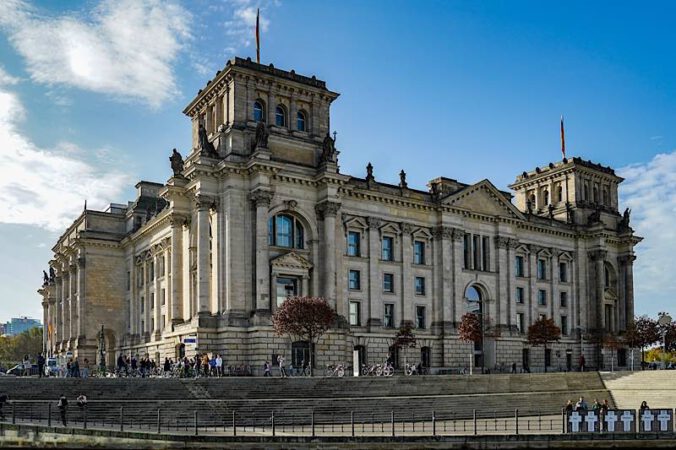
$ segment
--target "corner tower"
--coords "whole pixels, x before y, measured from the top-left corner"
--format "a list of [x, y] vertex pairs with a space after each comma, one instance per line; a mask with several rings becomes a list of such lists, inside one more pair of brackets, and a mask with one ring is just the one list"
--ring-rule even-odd
[[267, 66], [256, 63], [249, 59], [235, 58], [228, 61], [225, 68], [218, 73], [183, 111], [192, 121], [192, 155], [201, 151], [209, 156], [234, 161], [244, 161], [260, 147], [264, 149], [268, 158], [305, 165], [317, 166], [321, 159], [324, 141], [330, 132], [330, 105], [340, 95], [327, 89], [325, 81], [296, 74], [294, 70], [288, 71], [277, 69], [271, 64]]
[[572, 157], [529, 172], [524, 171], [510, 187], [515, 193], [515, 205], [522, 211], [540, 216], [553, 218], [573, 224], [584, 225], [602, 221], [606, 227], [612, 229], [617, 228], [621, 218], [618, 208], [618, 186], [623, 180], [613, 169], [576, 157]]

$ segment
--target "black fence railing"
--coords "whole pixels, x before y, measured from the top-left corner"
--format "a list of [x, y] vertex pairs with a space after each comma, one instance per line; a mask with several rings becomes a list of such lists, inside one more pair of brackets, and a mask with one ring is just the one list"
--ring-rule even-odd
[[65, 409], [58, 408], [56, 402], [36, 401], [13, 401], [5, 405], [0, 421], [18, 424], [28, 424], [79, 429], [95, 429], [193, 435], [211, 434], [222, 435], [242, 435], [368, 436], [429, 435], [538, 434], [560, 434], [564, 432], [566, 416], [560, 412], [549, 411], [527, 416], [520, 415], [518, 410], [472, 410], [471, 415], [456, 415], [452, 412], [413, 411], [406, 409], [405, 403], [400, 410], [337, 410], [332, 413], [328, 409], [288, 408], [268, 412], [232, 409], [225, 407], [222, 401], [205, 401], [196, 406], [194, 401], [172, 402], [171, 406], [157, 407], [150, 402], [91, 402], [82, 407], [70, 402]]

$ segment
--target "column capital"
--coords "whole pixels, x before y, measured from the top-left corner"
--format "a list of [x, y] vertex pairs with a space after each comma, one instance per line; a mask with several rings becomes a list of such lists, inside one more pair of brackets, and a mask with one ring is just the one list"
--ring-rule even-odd
[[367, 223], [370, 229], [378, 229], [380, 228], [382, 224], [382, 220], [380, 218], [374, 217], [367, 217]]
[[465, 231], [457, 228], [453, 228], [452, 231], [452, 237], [454, 241], [463, 241], [465, 234], [466, 234]]
[[315, 211], [319, 219], [322, 220], [326, 217], [335, 217], [340, 209], [341, 205], [340, 203], [327, 200], [321, 203], [320, 203], [315, 206]]
[[402, 233], [406, 235], [410, 235], [413, 231], [414, 227], [412, 224], [405, 222], [401, 222], [401, 229]]
[[262, 189], [258, 189], [249, 193], [249, 199], [255, 207], [269, 207], [270, 204], [274, 195], [271, 191], [266, 190]]
[[598, 249], [597, 250], [593, 250], [588, 252], [588, 256], [594, 261], [601, 261], [605, 260], [606, 257], [608, 252], [606, 250]]
[[453, 229], [452, 227], [444, 226], [439, 226], [433, 229], [433, 238], [436, 239], [451, 239], [453, 236]]
[[506, 249], [510, 248], [511, 240], [510, 238], [502, 236], [496, 236], [495, 238], [496, 246], [500, 249]]
[[194, 199], [195, 205], [198, 210], [210, 209], [214, 209], [217, 207], [218, 199], [213, 196], [202, 194], [195, 194]]
[[632, 254], [630, 255], [624, 255], [618, 256], [617, 260], [622, 264], [627, 265], [632, 265], [635, 260], [636, 260], [636, 256]]
[[184, 216], [179, 214], [173, 213], [169, 216], [169, 221], [172, 228], [175, 228], [184, 226], [187, 222], [187, 218]]

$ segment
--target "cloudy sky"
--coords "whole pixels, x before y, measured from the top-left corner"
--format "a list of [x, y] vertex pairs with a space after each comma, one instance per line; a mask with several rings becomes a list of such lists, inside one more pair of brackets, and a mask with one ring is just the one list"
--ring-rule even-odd
[[520, 172], [559, 159], [559, 116], [565, 114], [568, 153], [615, 167], [626, 180], [621, 186], [621, 205], [632, 208], [632, 225], [645, 240], [637, 249], [635, 276], [637, 314], [675, 310], [676, 278], [669, 272], [676, 249], [676, 59], [676, 40], [672, 20], [676, 12], [673, 2], [654, 2], [644, 10], [626, 2], [327, 1], [271, 0], [96, 0], [64, 2], [1, 0], [0, 11], [0, 322], [21, 314], [42, 318], [38, 287], [52, 247], [60, 233], [80, 212], [86, 198], [91, 209], [132, 199], [136, 180], [165, 181], [169, 175], [168, 155], [174, 146], [185, 152], [190, 142], [190, 124], [180, 111], [231, 56], [254, 56], [253, 27], [257, 6], [262, 12], [262, 62], [326, 80], [330, 89], [343, 93], [332, 109], [332, 127], [337, 131], [342, 172], [363, 176], [367, 162], [373, 162], [377, 179], [396, 183], [399, 170], [405, 168], [411, 187], [423, 188], [428, 180], [441, 175], [471, 183], [487, 178], [503, 190]]

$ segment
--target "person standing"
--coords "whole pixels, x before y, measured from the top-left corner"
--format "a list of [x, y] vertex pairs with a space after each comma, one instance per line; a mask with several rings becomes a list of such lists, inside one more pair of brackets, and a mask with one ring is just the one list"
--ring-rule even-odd
[[41, 352], [38, 356], [37, 360], [38, 370], [38, 374], [39, 378], [42, 378], [44, 373], [45, 359], [42, 353]]
[[3, 410], [5, 404], [8, 400], [9, 399], [8, 395], [3, 393], [4, 394], [0, 394], [0, 420], [4, 420], [5, 418]]
[[89, 374], [90, 367], [88, 358], [84, 358], [83, 363], [81, 374], [83, 379], [84, 379], [88, 378]]
[[67, 421], [66, 417], [67, 409], [68, 402], [65, 396], [65, 395], [62, 394], [57, 405], [57, 406], [59, 410], [62, 423], [62, 424], [65, 428], [67, 425]]
[[585, 368], [586, 362], [585, 358], [583, 354], [581, 354], [579, 360], [580, 371], [583, 372]]
[[264, 377], [271, 377], [271, 366], [270, 362], [266, 361], [265, 360], [264, 367]]
[[23, 375], [26, 376], [30, 376], [31, 369], [31, 365], [30, 356], [26, 354], [23, 361]]
[[513, 361], [511, 368], [511, 372], [512, 374], [516, 374], [517, 372], [517, 364], [514, 362]]
[[279, 366], [280, 374], [281, 377], [284, 378], [288, 377], [286, 370], [285, 362], [285, 358], [280, 354], [279, 356], [278, 354], [277, 361]]

